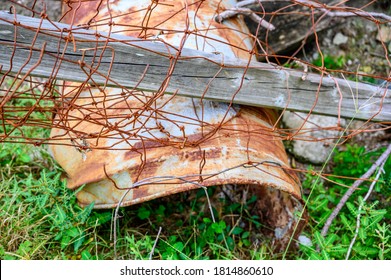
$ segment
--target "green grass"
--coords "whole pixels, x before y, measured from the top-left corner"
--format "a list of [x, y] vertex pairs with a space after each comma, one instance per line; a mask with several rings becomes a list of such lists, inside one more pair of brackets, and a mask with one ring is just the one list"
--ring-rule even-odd
[[348, 59], [346, 56], [338, 56], [338, 57], [330, 55], [324, 55], [323, 58], [320, 56], [312, 62], [313, 64], [314, 65], [318, 67], [323, 67], [329, 70], [334, 70], [343, 69]]
[[[77, 205], [75, 193], [66, 188], [66, 182], [61, 179], [62, 170], [46, 152], [45, 146], [35, 147], [30, 145], [3, 143], [0, 160], [0, 206], [0, 259], [114, 259], [114, 250], [112, 225], [113, 210], [92, 210], [93, 204], [83, 209]], [[147, 259], [155, 241], [159, 226], [163, 228], [160, 238], [154, 253], [154, 258], [163, 259], [250, 259], [269, 258], [272, 254], [271, 249], [264, 245], [254, 245], [249, 230], [260, 228], [259, 217], [251, 215], [249, 209], [255, 201], [254, 196], [244, 204], [223, 202], [213, 209], [215, 215], [219, 220], [214, 223], [211, 219], [204, 189], [195, 192], [179, 194], [172, 197], [121, 209], [118, 229], [117, 254], [118, 259]], [[39, 138], [48, 136], [48, 132], [39, 128], [34, 136]], [[208, 189], [210, 197], [216, 190], [216, 186]], [[22, 131], [16, 130], [13, 135], [17, 135]]]
[[[318, 58], [312, 60], [310, 66], [309, 64], [310, 71], [318, 72], [325, 71], [332, 73], [333, 76], [353, 81], [367, 83], [377, 85], [381, 84], [386, 81], [387, 77], [383, 73], [383, 78], [379, 79], [380, 74], [376, 75], [371, 72], [375, 71], [369, 66], [362, 66], [354, 68], [352, 65], [347, 65], [348, 61], [353, 59], [347, 55], [342, 55], [338, 56], [327, 54], [322, 54], [322, 56], [318, 54]], [[293, 61], [288, 63], [283, 64], [284, 67], [293, 69], [302, 68], [302, 67], [297, 61]]]
[[[32, 145], [1, 143], [0, 162], [0, 259], [114, 259], [113, 222], [113, 210], [93, 210], [91, 205], [83, 209], [77, 205], [75, 193], [66, 188], [66, 182], [61, 179], [62, 170], [47, 153], [44, 145], [36, 147]], [[163, 227], [153, 255], [153, 259], [280, 259], [283, 255], [274, 251], [269, 240], [259, 233], [262, 228], [259, 217], [250, 213], [257, 197], [251, 196], [244, 203], [233, 202], [213, 195], [220, 189], [212, 186], [207, 192], [213, 199], [212, 204], [216, 222], [213, 222], [204, 190], [184, 193], [121, 209], [117, 230], [117, 259], [148, 259], [160, 228]], [[303, 183], [304, 201], [312, 190], [311, 196], [308, 200], [309, 222], [303, 234], [312, 240], [312, 246], [292, 246], [297, 249], [287, 253], [286, 259], [344, 259], [355, 230], [358, 207], [367, 191], [369, 183], [364, 184], [350, 199], [330, 228], [329, 233], [324, 239], [320, 234], [325, 221], [346, 190], [345, 185], [350, 186], [354, 180], [345, 177], [359, 177], [367, 170], [383, 150], [367, 151], [363, 147], [346, 145], [343, 151], [337, 151], [333, 158], [331, 170], [334, 176], [328, 177], [333, 181], [316, 180], [310, 169]], [[361, 227], [351, 255], [351, 259], [391, 259], [390, 230], [391, 215], [390, 211], [391, 189], [391, 162], [389, 158], [385, 168], [385, 174], [381, 176], [369, 201], [363, 205], [361, 216]], [[43, 128], [24, 127], [13, 131], [11, 136], [27, 135], [32, 138], [46, 138], [50, 130]], [[47, 113], [36, 112], [30, 117], [47, 120]], [[33, 101], [23, 98], [14, 105], [25, 104]], [[5, 132], [0, 125], [0, 134]], [[315, 250], [318, 245], [321, 251]]]
[[[347, 145], [345, 151], [337, 152], [334, 157], [333, 175], [348, 177], [348, 178], [329, 176], [333, 183], [323, 181], [313, 186], [316, 177], [308, 173], [303, 185], [304, 190], [314, 188], [307, 205], [310, 217], [309, 225], [304, 233], [312, 239], [314, 246], [301, 246], [302, 258], [307, 259], [344, 259], [355, 231], [359, 205], [367, 192], [370, 182], [362, 184], [360, 188], [353, 194], [335, 220], [330, 228], [327, 236], [323, 238], [320, 233], [325, 222], [349, 186], [354, 182], [351, 178], [358, 178], [367, 171], [371, 165], [385, 149], [367, 152], [364, 147]], [[391, 245], [389, 241], [391, 234], [390, 224], [391, 220], [390, 206], [391, 202], [391, 158], [389, 158], [384, 168], [385, 174], [381, 176], [369, 200], [365, 203], [361, 211], [361, 224], [357, 240], [354, 245], [350, 259], [391, 259]], [[317, 245], [321, 248], [320, 252], [316, 251]]]
[[[92, 210], [93, 204], [83, 209], [77, 205], [74, 193], [66, 188], [65, 182], [60, 180], [61, 170], [53, 164], [50, 168], [44, 168], [38, 173], [2, 174], [0, 218], [1, 222], [0, 233], [2, 237], [0, 255], [1, 259], [112, 259], [114, 255], [111, 224], [113, 214], [111, 210], [102, 211]], [[214, 224], [211, 220], [204, 191], [202, 190], [194, 193], [177, 195], [175, 199], [165, 199], [159, 204], [152, 202], [137, 206], [121, 209], [120, 214], [117, 247], [119, 259], [146, 259], [151, 251], [160, 225], [164, 228], [154, 255], [157, 259], [205, 259], [266, 258], [268, 249], [254, 246], [250, 240], [251, 233], [239, 225], [232, 226], [222, 219]], [[221, 211], [230, 216], [229, 220], [236, 223], [239, 218], [244, 219], [246, 227], [260, 228], [257, 217], [248, 216], [248, 206], [254, 202], [254, 198], [244, 205], [236, 203], [224, 205]], [[217, 188], [209, 188], [210, 196]], [[37, 171], [32, 164], [23, 168], [31, 168]]]

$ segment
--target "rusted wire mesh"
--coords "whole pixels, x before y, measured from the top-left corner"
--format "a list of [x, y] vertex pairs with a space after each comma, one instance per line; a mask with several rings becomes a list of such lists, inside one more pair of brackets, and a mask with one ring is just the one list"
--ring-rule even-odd
[[[307, 170], [291, 167], [282, 140], [300, 140], [322, 146], [340, 144], [359, 134], [389, 129], [390, 101], [388, 88], [390, 80], [389, 37], [390, 18], [385, 14], [368, 12], [379, 1], [369, 1], [360, 7], [349, 7], [342, 1], [243, 1], [238, 4], [234, 1], [143, 1], [73, 0], [63, 1], [63, 15], [56, 20], [48, 16], [49, 6], [43, 1], [34, 1], [30, 5], [11, 0], [7, 11], [2, 13], [1, 23], [8, 24], [10, 28], [0, 30], [2, 51], [11, 59], [1, 61], [0, 96], [0, 142], [49, 146], [51, 154], [65, 170], [69, 189], [85, 187], [77, 193], [80, 204], [87, 205], [94, 201], [96, 208], [124, 206], [183, 191], [206, 186], [231, 184], [258, 186], [259, 208], [269, 218], [279, 237], [291, 235], [303, 213], [299, 175]], [[362, 22], [374, 25], [381, 37], [366, 39], [377, 45], [383, 67], [372, 68], [370, 73], [362, 73], [360, 67], [354, 65], [344, 70], [328, 69], [318, 32], [338, 23], [337, 19], [358, 16]], [[334, 125], [324, 124], [311, 118], [322, 90], [322, 79], [343, 79], [351, 90], [352, 104], [360, 107], [378, 105], [365, 121], [352, 128], [338, 102], [327, 105], [336, 110]], [[241, 101], [236, 104], [247, 81], [247, 72], [256, 59], [266, 62], [262, 67], [265, 72], [273, 71], [282, 79], [254, 82], [251, 87], [268, 91], [280, 110], [249, 106], [254, 100]], [[315, 77], [320, 77], [314, 90], [295, 88], [313, 98], [315, 103], [306, 104], [306, 97], [302, 101], [304, 114], [292, 114], [284, 123], [295, 117], [300, 119], [298, 127], [281, 126], [282, 117], [287, 115], [289, 100], [280, 100], [274, 90], [287, 92], [287, 96], [294, 96], [285, 78], [287, 71], [300, 77], [297, 87]], [[320, 65], [295, 57], [307, 47], [307, 42], [318, 50]], [[370, 81], [377, 90], [372, 97], [365, 100], [358, 95], [359, 81]], [[116, 57], [127, 57], [126, 46], [138, 47], [140, 52], [133, 53], [132, 68], [126, 68], [128, 62], [121, 63]], [[192, 67], [201, 61], [209, 61], [207, 54], [218, 57], [220, 64], [198, 68], [196, 74]], [[224, 62], [241, 58], [239, 75], [224, 76], [225, 72], [236, 71], [234, 66], [226, 67]], [[37, 19], [35, 27], [28, 25], [16, 11], [22, 11]], [[226, 87], [218, 84], [227, 97], [209, 95], [216, 92], [216, 83], [223, 78], [228, 81]], [[50, 76], [38, 70], [50, 59], [53, 66]], [[32, 130], [51, 128], [50, 135], [37, 136]], [[139, 42], [146, 42], [165, 51], [148, 50]], [[336, 81], [334, 88], [338, 100], [345, 98]], [[197, 98], [186, 97], [191, 89], [203, 93]], [[81, 54], [81, 59], [73, 60], [69, 50]], [[137, 65], [140, 60], [150, 55], [150, 63]], [[25, 47], [26, 35], [30, 34], [32, 45]], [[130, 87], [125, 77], [137, 82]], [[181, 84], [188, 90], [184, 91], [173, 82]], [[111, 73], [123, 73], [119, 79]], [[299, 24], [296, 28], [287, 18]], [[321, 134], [332, 130], [335, 134]], [[195, 54], [188, 50], [202, 51]]]

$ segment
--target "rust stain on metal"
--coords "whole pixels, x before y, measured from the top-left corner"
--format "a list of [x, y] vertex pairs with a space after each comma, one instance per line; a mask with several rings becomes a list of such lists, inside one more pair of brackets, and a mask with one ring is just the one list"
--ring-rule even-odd
[[[295, 173], [289, 170], [288, 159], [280, 137], [273, 129], [277, 116], [275, 111], [244, 106], [229, 106], [225, 104], [182, 97], [161, 95], [157, 98], [153, 93], [133, 92], [124, 98], [124, 89], [100, 88], [85, 85], [78, 90], [72, 87], [65, 95], [69, 98], [74, 98], [73, 110], [66, 109], [59, 115], [68, 117], [54, 120], [70, 127], [68, 131], [53, 128], [51, 136], [54, 140], [65, 136], [86, 144], [91, 151], [81, 154], [69, 140], [59, 140], [63, 145], [51, 145], [51, 153], [68, 174], [68, 188], [75, 189], [87, 184], [76, 196], [83, 207], [95, 201], [95, 208], [109, 208], [117, 206], [126, 191], [126, 196], [121, 202], [121, 206], [136, 204], [156, 198], [205, 186], [232, 184], [257, 186], [260, 197], [259, 206], [264, 215], [274, 220], [270, 222], [273, 227], [282, 229], [276, 235], [292, 230], [293, 213], [301, 208], [301, 195], [299, 181]], [[253, 43], [242, 18], [236, 18], [220, 24], [212, 20], [218, 11], [234, 5], [235, 1], [118, 1], [110, 1], [110, 11], [104, 1], [70, 2], [64, 7], [72, 7], [63, 20], [92, 28], [148, 39], [154, 38], [177, 47], [184, 41], [184, 47], [193, 48], [209, 52], [220, 52], [225, 55], [249, 59]], [[283, 217], [277, 215], [284, 212]]]

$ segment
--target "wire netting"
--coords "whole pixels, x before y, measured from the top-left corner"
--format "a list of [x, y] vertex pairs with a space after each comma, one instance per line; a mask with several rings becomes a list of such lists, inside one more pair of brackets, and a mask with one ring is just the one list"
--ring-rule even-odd
[[[302, 211], [300, 177], [307, 169], [291, 165], [282, 142], [313, 143], [315, 151], [325, 146], [330, 156], [333, 147], [340, 145], [358, 135], [365, 135], [389, 130], [391, 117], [389, 92], [390, 74], [390, 16], [375, 10], [385, 4], [381, 1], [364, 1], [354, 7], [344, 1], [183, 1], [144, 1], [72, 0], [62, 1], [62, 14], [56, 18], [48, 14], [54, 1], [22, 1], [10, 0], [0, 20], [2, 25], [0, 46], [3, 52], [0, 68], [0, 142], [39, 146], [46, 145], [67, 174], [69, 188], [75, 189], [87, 184], [78, 194], [79, 203], [86, 206], [93, 201], [101, 208], [134, 204], [158, 197], [199, 187], [227, 184], [266, 186], [263, 196], [271, 197], [275, 189], [282, 193], [280, 198], [289, 208]], [[325, 52], [322, 37], [330, 27], [338, 26], [347, 35], [351, 24], [357, 24], [357, 20], [373, 29], [371, 34], [355, 34], [356, 43], [350, 44], [342, 33], [333, 43], [349, 48], [366, 40], [375, 48], [374, 65], [364, 70], [353, 58]], [[363, 121], [353, 125], [354, 115], [348, 118], [340, 107], [346, 96], [336, 81], [334, 94], [326, 105], [316, 103], [323, 90], [323, 79], [349, 81], [352, 111], [363, 111], [376, 105]], [[267, 91], [276, 106], [253, 106], [256, 100], [241, 98], [247, 87], [259, 92], [260, 97]], [[273, 72], [274, 79], [258, 77], [248, 86], [252, 64], [259, 60], [263, 73]], [[297, 94], [303, 96], [298, 105], [303, 113], [290, 113], [292, 102], [280, 98], [278, 92], [285, 92], [288, 97]], [[335, 118], [331, 124], [312, 117], [320, 106], [325, 106]], [[271, 208], [278, 212], [286, 211], [287, 221], [292, 213], [261, 200], [262, 209]], [[373, 94], [361, 97], [360, 90], [366, 86], [360, 83], [372, 83]], [[285, 72], [299, 77], [294, 89], [288, 85]], [[318, 175], [327, 180], [330, 174], [322, 170]], [[286, 125], [294, 118], [299, 120], [295, 127]], [[307, 89], [306, 82], [311, 83], [315, 90]], [[190, 97], [192, 91], [197, 92], [198, 98]], [[309, 59], [308, 52], [317, 53]], [[356, 21], [351, 23], [347, 20], [354, 17]], [[51, 66], [51, 72], [43, 71]]]

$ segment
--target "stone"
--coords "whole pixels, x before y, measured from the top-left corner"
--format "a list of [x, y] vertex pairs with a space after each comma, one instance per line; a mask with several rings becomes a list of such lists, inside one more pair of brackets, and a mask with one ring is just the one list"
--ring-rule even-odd
[[348, 37], [339, 32], [340, 33], [337, 33], [333, 39], [333, 44], [336, 45], [340, 45], [344, 44], [348, 42]]
[[391, 27], [385, 25], [381, 25], [377, 35], [376, 38], [379, 41], [381, 41], [385, 43], [391, 42]]
[[307, 120], [307, 113], [290, 112], [288, 111], [283, 114], [283, 125], [290, 130], [290, 132], [295, 133], [299, 129], [298, 134], [293, 139], [291, 143], [288, 143], [288, 151], [293, 154], [298, 161], [311, 163], [316, 165], [320, 165], [327, 161], [328, 158], [333, 149], [334, 145], [343, 132], [341, 127], [345, 126], [346, 122], [344, 119], [340, 119], [339, 128], [338, 125], [338, 118], [318, 115], [310, 115]]
[[310, 247], [313, 245], [313, 244], [310, 238], [307, 237], [303, 235], [300, 235], [298, 238], [298, 243], [305, 246]]

